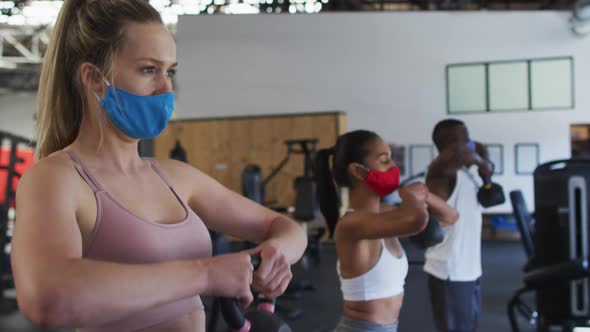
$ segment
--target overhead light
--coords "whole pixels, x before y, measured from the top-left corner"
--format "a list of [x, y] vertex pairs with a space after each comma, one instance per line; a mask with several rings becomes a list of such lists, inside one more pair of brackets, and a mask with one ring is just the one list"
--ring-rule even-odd
[[583, 21], [590, 20], [590, 0], [580, 0], [575, 3], [574, 8], [574, 18], [577, 20]]
[[0, 9], [11, 9], [15, 7], [15, 5], [13, 1], [0, 1]]
[[[149, 0], [150, 4], [159, 11], [165, 24], [170, 25], [175, 25], [178, 20], [178, 16], [185, 15], [197, 15], [203, 13], [219, 12], [229, 14], [255, 14], [260, 13], [260, 7], [269, 8], [265, 6], [271, 6], [271, 12], [280, 10], [285, 0], [174, 0]], [[40, 26], [53, 25], [63, 4], [63, 0], [29, 0], [20, 2], [0, 0], [0, 24], [5, 24], [17, 26]], [[331, 0], [291, 0], [298, 5], [289, 9], [289, 13], [308, 12], [318, 12], [322, 7], [315, 5], [320, 2], [325, 3]], [[313, 7], [303, 6], [302, 4], [312, 3]], [[215, 7], [220, 7], [218, 12]], [[211, 5], [215, 1], [215, 6]]]
[[579, 21], [575, 19], [571, 19], [571, 29], [574, 34], [581, 37], [587, 36], [590, 32], [590, 21]]
[[571, 19], [571, 29], [574, 34], [578, 36], [585, 36], [590, 34], [590, 0], [580, 0], [575, 3], [573, 10], [573, 15]]
[[232, 3], [224, 7], [223, 12], [227, 14], [256, 14], [261, 13], [259, 9], [251, 5], [244, 3]]

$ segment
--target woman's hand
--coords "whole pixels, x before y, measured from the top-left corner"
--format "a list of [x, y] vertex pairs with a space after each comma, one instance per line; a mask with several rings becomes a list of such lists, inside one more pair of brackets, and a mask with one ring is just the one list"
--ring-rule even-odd
[[419, 182], [415, 182], [405, 186], [400, 189], [400, 196], [402, 199], [402, 201], [407, 199], [412, 198], [419, 201], [427, 201], [429, 193], [427, 186], [423, 183]]
[[245, 308], [253, 301], [253, 296], [250, 287], [252, 284], [254, 269], [251, 262], [251, 254], [247, 251], [237, 253], [215, 256], [205, 260], [207, 269], [207, 273], [208, 289], [207, 293], [211, 295], [237, 299], [241, 306]]
[[425, 184], [418, 182], [407, 185], [400, 189], [400, 197], [402, 198], [402, 202], [400, 206], [401, 211], [404, 211], [405, 215], [413, 216], [414, 217], [409, 219], [409, 229], [413, 235], [420, 232], [425, 228], [428, 223], [428, 219], [429, 215], [426, 202], [429, 198], [429, 191]]
[[254, 271], [253, 278], [253, 286], [258, 291], [266, 298], [273, 299], [284, 293], [292, 278], [291, 267], [286, 256], [279, 250], [280, 246], [276, 245], [273, 240], [269, 240], [252, 250], [250, 254], [256, 254], [260, 255], [261, 263], [259, 267]]

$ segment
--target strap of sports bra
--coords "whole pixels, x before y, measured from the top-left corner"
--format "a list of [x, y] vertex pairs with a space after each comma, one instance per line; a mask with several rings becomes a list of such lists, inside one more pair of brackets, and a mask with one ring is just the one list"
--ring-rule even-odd
[[91, 173], [84, 165], [80, 158], [72, 151], [68, 149], [63, 150], [68, 154], [75, 164], [76, 169], [80, 175], [87, 183], [95, 193], [103, 190], [99, 183], [94, 177]]
[[165, 175], [163, 171], [160, 167], [155, 159], [151, 158], [145, 158], [151, 165], [154, 170], [161, 178], [166, 184], [169, 188], [170, 188], [175, 192], [173, 187], [171, 183]]

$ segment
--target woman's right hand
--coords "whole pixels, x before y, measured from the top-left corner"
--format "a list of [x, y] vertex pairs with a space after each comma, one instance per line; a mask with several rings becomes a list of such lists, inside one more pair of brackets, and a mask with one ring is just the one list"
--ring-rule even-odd
[[411, 230], [415, 233], [421, 232], [426, 226], [428, 222], [429, 213], [428, 213], [426, 201], [429, 196], [429, 191], [425, 184], [418, 182], [407, 185], [400, 189], [400, 195], [402, 202], [399, 208], [407, 211], [408, 216], [409, 215], [415, 216], [411, 220]]
[[403, 205], [403, 201], [410, 200], [415, 200], [423, 202], [427, 200], [429, 192], [427, 186], [423, 183], [419, 182], [415, 182], [400, 188], [400, 196], [402, 200]]
[[254, 269], [251, 260], [251, 251], [245, 251], [237, 253], [215, 256], [207, 259], [207, 275], [208, 289], [207, 294], [222, 297], [237, 299], [241, 306], [245, 308], [253, 301], [253, 296], [250, 287], [252, 283]]

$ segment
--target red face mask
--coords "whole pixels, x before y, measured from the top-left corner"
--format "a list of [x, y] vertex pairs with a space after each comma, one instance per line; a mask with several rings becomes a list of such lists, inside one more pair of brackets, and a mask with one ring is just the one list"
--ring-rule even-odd
[[[387, 196], [393, 192], [399, 187], [400, 181], [400, 169], [397, 167], [393, 167], [393, 168], [385, 172], [368, 169], [369, 172], [367, 177], [364, 180], [365, 184], [367, 184], [375, 193], [381, 197]], [[365, 169], [367, 168], [361, 165]]]

